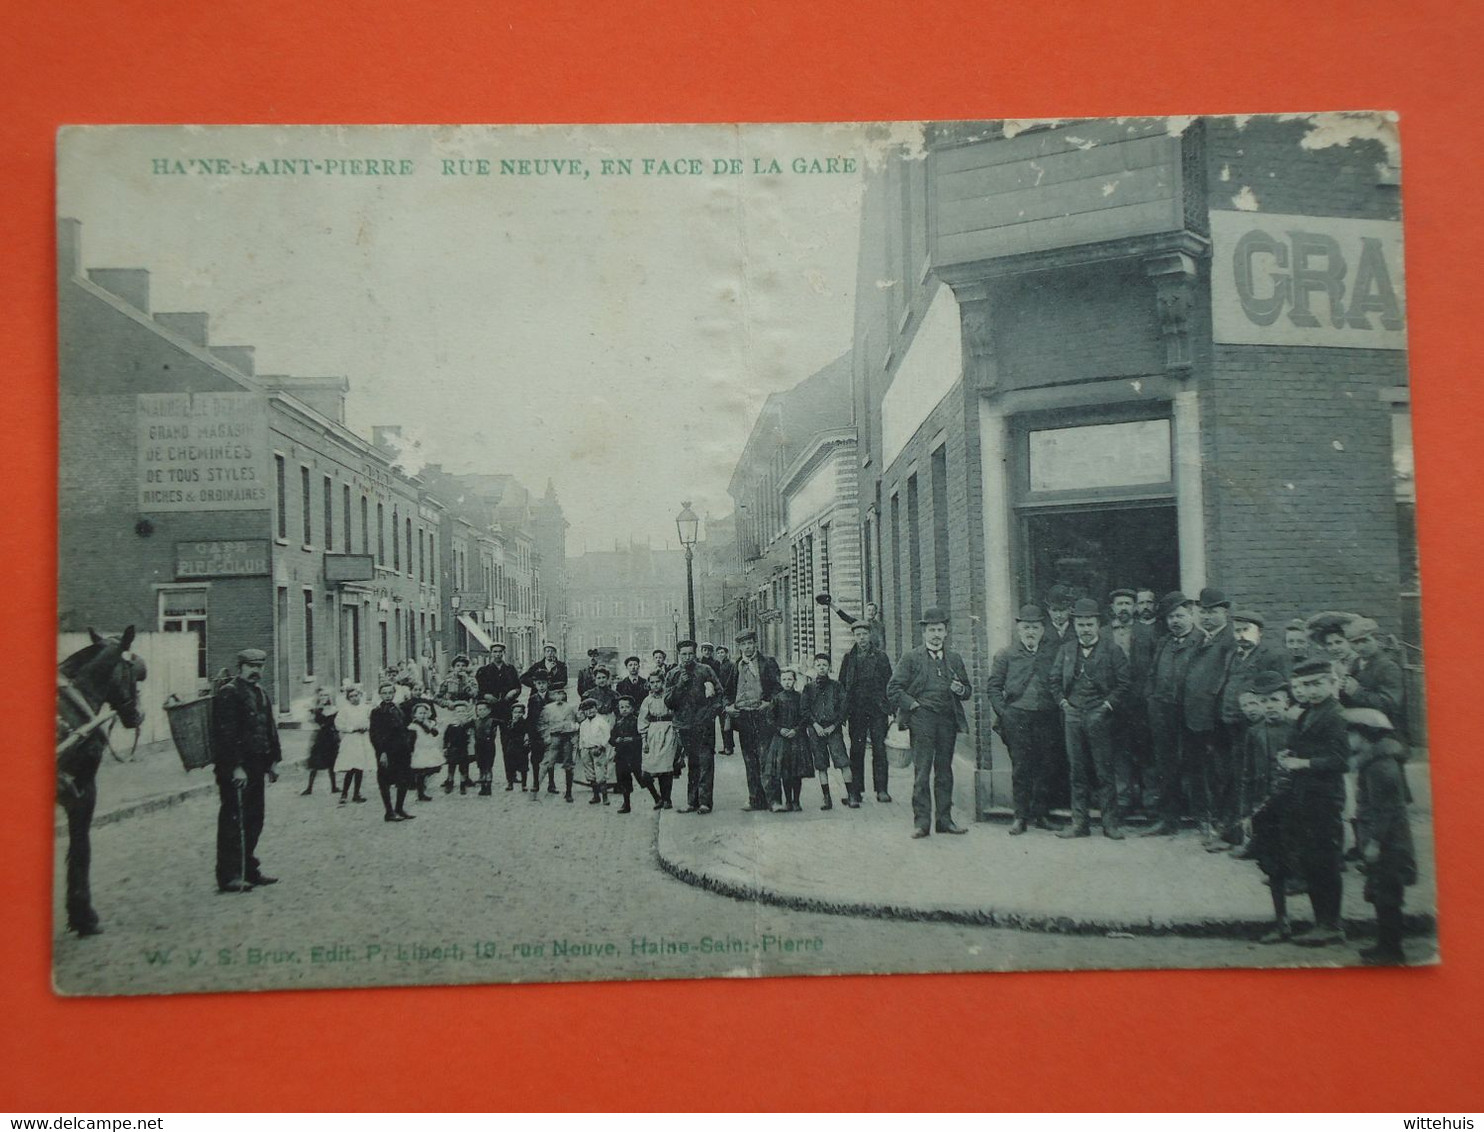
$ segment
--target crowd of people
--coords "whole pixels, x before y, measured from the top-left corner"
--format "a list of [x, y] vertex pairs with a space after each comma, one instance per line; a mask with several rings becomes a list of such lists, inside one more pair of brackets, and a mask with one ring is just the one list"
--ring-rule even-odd
[[[1094, 809], [1105, 837], [1122, 841], [1131, 816], [1147, 822], [1143, 836], [1171, 836], [1193, 822], [1205, 849], [1256, 862], [1272, 893], [1275, 927], [1265, 939], [1325, 946], [1343, 941], [1340, 913], [1346, 818], [1381, 933], [1367, 960], [1400, 962], [1403, 892], [1416, 873], [1406, 810], [1406, 688], [1403, 671], [1370, 617], [1328, 612], [1285, 624], [1281, 648], [1265, 639], [1266, 619], [1208, 587], [1197, 596], [1120, 588], [1100, 602], [1061, 586], [1017, 613], [1014, 643], [994, 655], [984, 693], [1012, 763], [1013, 837], [1044, 828], [1067, 840], [1090, 837]], [[552, 644], [525, 672], [508, 662], [498, 641], [478, 668], [462, 653], [440, 680], [415, 664], [382, 674], [374, 702], [357, 687], [318, 692], [306, 796], [324, 772], [340, 805], [365, 802], [374, 777], [386, 823], [409, 822], [408, 797], [431, 802], [435, 793], [492, 796], [500, 767], [506, 791], [606, 807], [615, 794], [625, 815], [642, 791], [658, 810], [710, 814], [716, 753], [742, 755], [750, 811], [800, 813], [805, 779], [817, 780], [821, 810], [860, 808], [867, 795], [865, 749], [872, 748], [870, 794], [889, 804], [888, 728], [904, 734], [911, 751], [913, 838], [967, 832], [952, 816], [954, 750], [973, 690], [963, 657], [948, 646], [949, 615], [932, 607], [920, 617], [921, 643], [890, 663], [876, 606], [857, 619], [836, 606], [855, 639], [835, 676], [827, 652], [793, 668], [761, 653], [753, 630], [737, 634], [738, 656], [723, 646], [681, 640], [675, 661], [656, 649], [646, 672], [640, 656], [628, 656], [616, 673], [594, 649], [574, 680]], [[222, 892], [268, 883], [250, 849], [261, 827], [261, 782], [245, 795], [224, 785], [217, 875]], [[217, 691], [229, 706], [249, 702], [269, 720], [259, 650], [246, 650], [238, 678]], [[1302, 891], [1313, 905], [1313, 926], [1294, 931], [1287, 899]], [[263, 739], [257, 760], [269, 774], [278, 746]], [[1051, 817], [1065, 799], [1071, 820], [1058, 827]], [[673, 802], [675, 781], [684, 776], [684, 804]], [[258, 733], [240, 709], [234, 726]], [[217, 757], [218, 782], [234, 764]]]

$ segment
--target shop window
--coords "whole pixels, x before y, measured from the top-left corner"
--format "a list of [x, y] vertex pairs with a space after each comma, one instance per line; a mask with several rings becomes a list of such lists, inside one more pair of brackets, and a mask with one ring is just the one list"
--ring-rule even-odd
[[197, 675], [200, 679], [208, 678], [207, 657], [207, 591], [205, 587], [162, 590], [159, 596], [159, 610], [158, 621], [160, 631], [166, 633], [189, 633], [196, 637]]

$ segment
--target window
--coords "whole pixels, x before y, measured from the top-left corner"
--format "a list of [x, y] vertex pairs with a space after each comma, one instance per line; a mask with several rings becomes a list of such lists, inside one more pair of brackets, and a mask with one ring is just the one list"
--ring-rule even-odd
[[392, 539], [393, 571], [401, 572], [401, 557], [398, 526], [399, 528], [398, 508], [394, 505], [392, 513]]
[[361, 551], [363, 555], [370, 555], [369, 536], [370, 529], [369, 516], [369, 502], [367, 496], [362, 495], [360, 510], [361, 532]]
[[423, 537], [423, 531], [419, 527], [418, 538], [418, 579], [421, 584], [427, 582], [426, 571], [427, 559], [426, 552], [426, 542]]
[[207, 589], [199, 588], [162, 590], [159, 596], [159, 631], [166, 633], [190, 633], [196, 636], [197, 670], [198, 679], [208, 678], [207, 657]]
[[413, 576], [413, 530], [411, 520], [409, 516], [405, 521], [405, 537], [406, 567], [409, 578]]
[[[386, 545], [385, 532], [385, 515], [384, 504], [378, 500], [377, 507], [377, 538], [376, 565], [385, 566]], [[383, 635], [385, 631], [385, 626], [383, 622]], [[383, 654], [383, 664], [385, 659]]]
[[936, 603], [945, 608], [951, 607], [950, 563], [946, 445], [936, 449], [931, 457], [932, 522], [933, 526], [935, 595]]
[[351, 490], [348, 484], [342, 487], [342, 510], [343, 534], [343, 543], [344, 553], [348, 554], [352, 552], [351, 513]]
[[325, 475], [323, 479], [323, 513], [324, 547], [327, 552], [332, 551], [334, 543], [333, 538], [334, 529], [333, 524], [333, 512], [334, 486], [330, 475]]
[[304, 646], [304, 673], [306, 677], [312, 677], [315, 673], [314, 610], [314, 594], [312, 589], [306, 587], [303, 592], [304, 628], [303, 638]]
[[285, 456], [275, 453], [276, 505], [277, 514], [276, 523], [276, 534], [278, 539], [287, 540], [286, 489], [286, 469]]
[[922, 576], [920, 512], [918, 478], [914, 472], [907, 480], [907, 526], [908, 582], [911, 623], [915, 625], [922, 616]]
[[306, 547], [311, 545], [313, 540], [312, 517], [311, 473], [309, 467], [301, 465], [301, 485], [302, 527], [303, 543]]

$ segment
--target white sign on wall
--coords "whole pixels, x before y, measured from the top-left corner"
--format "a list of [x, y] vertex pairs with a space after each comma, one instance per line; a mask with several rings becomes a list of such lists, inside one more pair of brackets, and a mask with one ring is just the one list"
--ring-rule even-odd
[[1401, 222], [1213, 210], [1212, 214], [1212, 291], [1214, 340], [1219, 343], [1405, 350], [1405, 309]]
[[137, 425], [138, 508], [144, 512], [266, 509], [272, 505], [267, 469], [268, 433], [266, 404], [262, 398], [252, 393], [164, 393], [137, 395]]

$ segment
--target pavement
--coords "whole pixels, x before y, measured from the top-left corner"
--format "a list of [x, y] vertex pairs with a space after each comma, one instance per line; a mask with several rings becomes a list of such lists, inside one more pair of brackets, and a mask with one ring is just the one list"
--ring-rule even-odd
[[[804, 780], [802, 814], [742, 813], [747, 800], [740, 756], [718, 756], [715, 812], [707, 816], [664, 812], [656, 840], [660, 864], [670, 875], [720, 894], [803, 910], [889, 919], [967, 923], [1064, 933], [1257, 937], [1272, 927], [1272, 904], [1255, 863], [1203, 851], [1194, 829], [1174, 837], [1142, 838], [1134, 828], [1123, 842], [1101, 837], [1062, 841], [1046, 830], [1008, 837], [1006, 824], [957, 819], [970, 828], [966, 835], [911, 840], [910, 772], [894, 771], [890, 805], [867, 799], [859, 810], [820, 811], [817, 781]], [[1423, 932], [1435, 930], [1436, 902], [1430, 786], [1426, 762], [1412, 762], [1407, 771], [1416, 800], [1410, 815], [1419, 858], [1419, 882], [1406, 893], [1410, 929]], [[1373, 930], [1374, 912], [1362, 898], [1362, 879], [1352, 864], [1346, 872], [1343, 913], [1349, 928]], [[1308, 900], [1301, 896], [1290, 900], [1290, 914], [1300, 921], [1309, 915]]]

